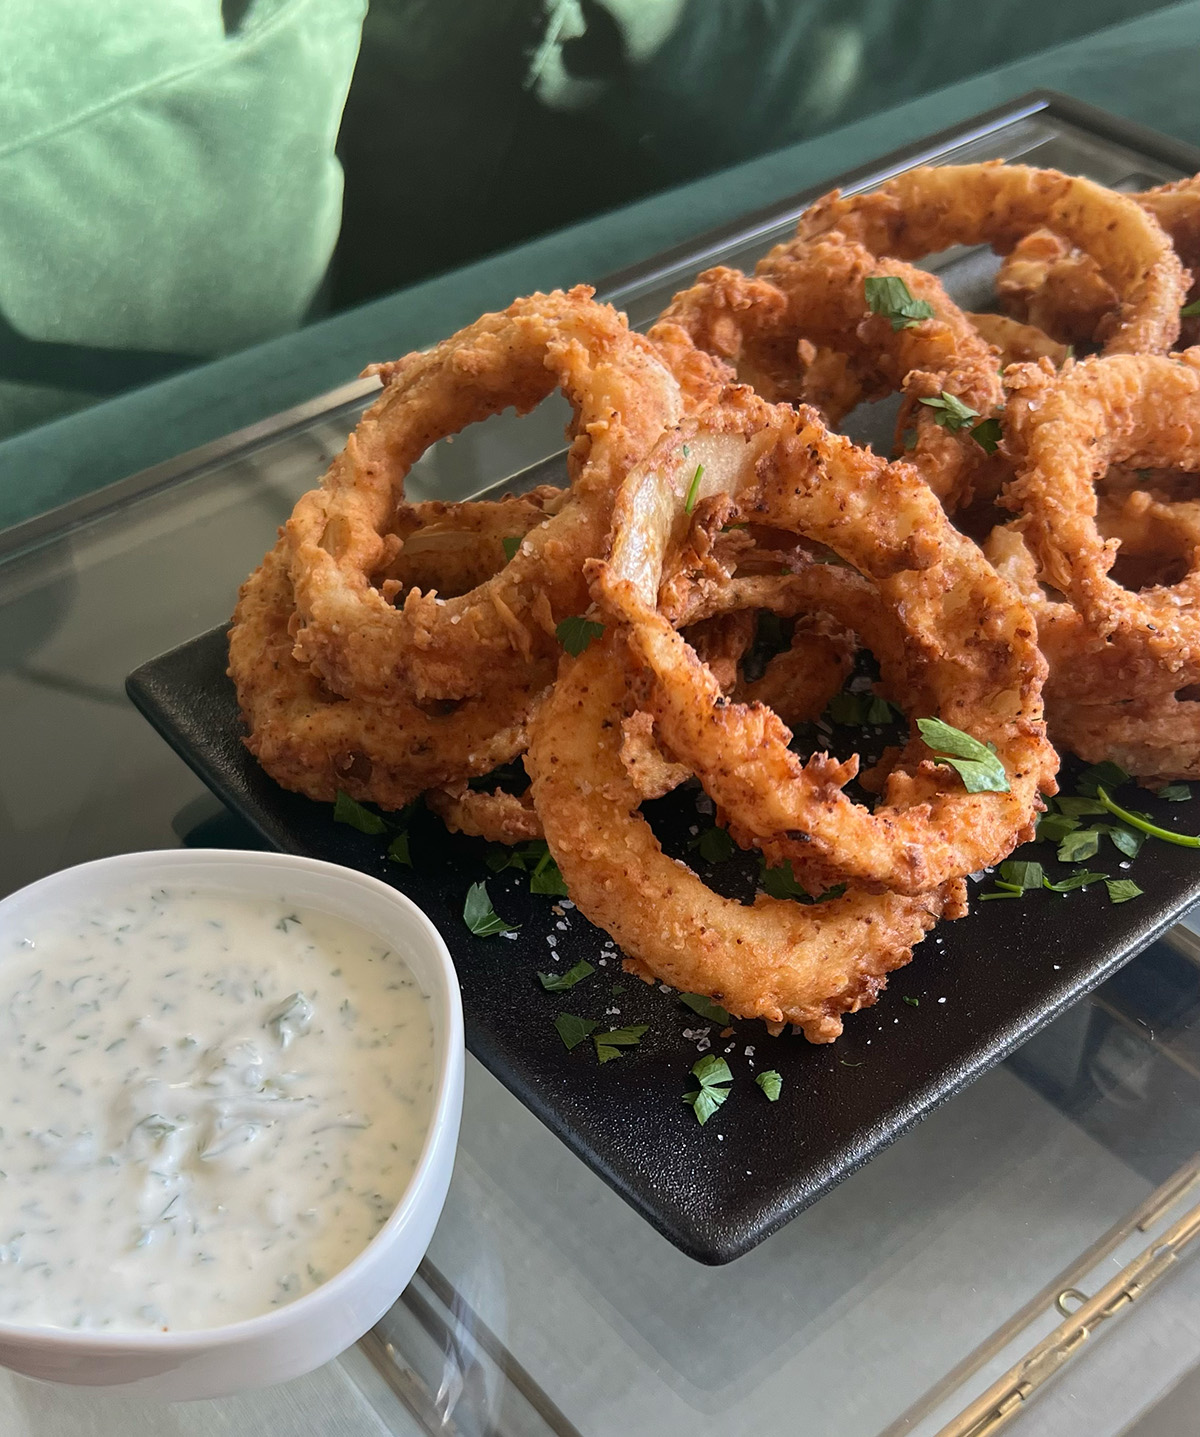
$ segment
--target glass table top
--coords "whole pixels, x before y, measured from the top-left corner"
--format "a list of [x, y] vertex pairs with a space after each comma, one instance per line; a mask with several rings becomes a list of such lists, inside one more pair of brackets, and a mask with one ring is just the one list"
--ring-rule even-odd
[[[185, 1407], [148, 1409], [124, 1394], [48, 1388], [0, 1371], [0, 1432], [24, 1434], [385, 1433], [509, 1434], [513, 1437], [802, 1433], [807, 1437], [982, 1437], [1010, 1420], [1015, 1431], [1156, 1436], [1146, 1411], [1197, 1366], [1200, 1340], [1200, 939], [1182, 926], [773, 1238], [725, 1269], [699, 1267], [658, 1236], [470, 1058], [461, 1143], [448, 1205], [420, 1274], [384, 1320], [358, 1346], [310, 1377], [266, 1392]], [[103, 507], [0, 552], [0, 893], [64, 866], [119, 851], [188, 844], [254, 843], [127, 703], [123, 676], [143, 660], [227, 618], [234, 594], [301, 492], [314, 482], [353, 424], [360, 400], [346, 396], [324, 414], [161, 483], [135, 485]], [[430, 455], [417, 479], [423, 493], [462, 494], [545, 453], [562, 418], [545, 410], [523, 426], [480, 426], [471, 439]], [[658, 304], [651, 283], [629, 303]], [[1070, 1381], [1048, 1380], [1069, 1361]], [[1027, 152], [1050, 142], [1031, 133]]]

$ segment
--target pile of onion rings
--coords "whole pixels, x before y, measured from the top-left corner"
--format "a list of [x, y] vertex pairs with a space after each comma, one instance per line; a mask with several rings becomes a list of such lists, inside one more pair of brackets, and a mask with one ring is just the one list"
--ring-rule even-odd
[[[318, 488], [303, 496], [265, 561], [243, 587], [230, 637], [230, 662], [253, 754], [281, 785], [325, 802], [341, 794], [396, 810], [420, 797], [453, 831], [510, 845], [544, 837], [574, 903], [620, 944], [631, 972], [715, 999], [733, 1014], [831, 1042], [937, 921], [966, 913], [966, 879], [1028, 840], [1058, 771], [1052, 740], [1092, 762], [1108, 758], [1149, 782], [1200, 775], [1200, 558], [1200, 502], [1187, 480], [1200, 466], [1200, 350], [1173, 355], [1200, 245], [1200, 187], [1193, 181], [1132, 197], [1051, 171], [990, 164], [908, 171], [868, 194], [825, 196], [751, 274], [711, 269], [674, 299], [644, 337], [584, 288], [521, 299], [426, 351], [374, 368], [384, 387]], [[408, 503], [404, 477], [428, 446], [506, 407], [524, 413], [556, 388], [571, 402], [567, 487], [462, 504]], [[796, 897], [723, 898], [661, 843], [641, 806], [684, 785], [703, 796], [734, 844], [788, 877]], [[909, 726], [875, 764], [825, 751], [825, 714], [849, 680], [856, 693]], [[965, 313], [917, 260], [962, 244], [989, 245], [1001, 256], [994, 313]], [[892, 456], [855, 444], [838, 429], [857, 406], [894, 395], [899, 405]], [[520, 759], [529, 786], [486, 779]]]

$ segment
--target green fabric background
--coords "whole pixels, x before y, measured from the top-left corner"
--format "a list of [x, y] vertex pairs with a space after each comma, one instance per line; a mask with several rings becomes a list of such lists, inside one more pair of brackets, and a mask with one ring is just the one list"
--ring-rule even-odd
[[360, 307], [0, 442], [0, 527], [16, 522], [341, 385], [372, 360], [431, 342], [482, 312], [534, 288], [592, 280], [736, 217], [1040, 86], [1057, 88], [1193, 143], [1200, 143], [1200, 104], [1196, 81], [1200, 36], [1200, 0], [1188, 2], [953, 85], [824, 135], [520, 246]]
[[32, 408], [73, 407], [77, 388], [121, 388], [121, 373], [103, 373], [105, 354], [67, 366], [47, 343], [114, 351], [107, 364], [152, 373], [156, 354], [167, 372], [186, 357], [228, 353], [297, 326], [310, 308], [339, 233], [343, 177], [334, 152], [339, 119], [355, 63], [366, 0], [255, 0], [228, 36], [216, 0], [8, 0], [0, 26], [0, 306], [0, 433], [18, 428]]

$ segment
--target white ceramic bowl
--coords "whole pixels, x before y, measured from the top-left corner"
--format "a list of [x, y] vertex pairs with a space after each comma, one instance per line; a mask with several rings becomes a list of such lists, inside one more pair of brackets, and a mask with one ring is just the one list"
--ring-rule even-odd
[[277, 853], [184, 849], [121, 855], [67, 869], [28, 886], [0, 902], [0, 935], [31, 916], [69, 904], [99, 902], [132, 883], [161, 882], [245, 897], [265, 894], [354, 922], [401, 950], [430, 1003], [438, 1088], [429, 1130], [410, 1185], [384, 1227], [358, 1257], [325, 1284], [289, 1305], [235, 1324], [195, 1331], [104, 1334], [0, 1322], [0, 1364], [37, 1378], [93, 1386], [129, 1386], [155, 1399], [184, 1400], [214, 1397], [289, 1380], [317, 1368], [359, 1339], [388, 1309], [412, 1277], [431, 1239], [446, 1196], [453, 1166], [462, 1106], [464, 1047], [459, 987], [449, 952], [433, 924], [415, 904], [378, 880], [336, 865]]

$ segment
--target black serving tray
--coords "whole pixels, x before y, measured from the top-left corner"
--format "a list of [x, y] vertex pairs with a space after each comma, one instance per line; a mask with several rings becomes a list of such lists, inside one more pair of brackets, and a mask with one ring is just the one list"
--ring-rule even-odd
[[[382, 878], [418, 902], [438, 925], [454, 957], [462, 987], [468, 1047], [511, 1091], [666, 1237], [700, 1262], [724, 1263], [747, 1251], [1128, 961], [1200, 899], [1200, 852], [1150, 840], [1130, 870], [1110, 847], [1088, 866], [1136, 879], [1144, 895], [1115, 907], [1101, 885], [1064, 896], [1034, 891], [1019, 901], [975, 903], [967, 919], [939, 926], [870, 1011], [851, 1016], [838, 1043], [818, 1048], [797, 1037], [770, 1038], [760, 1023], [736, 1021], [728, 1035], [681, 1005], [676, 994], [625, 976], [611, 941], [568, 904], [527, 893], [527, 874], [489, 874], [483, 842], [450, 834], [423, 812], [412, 821], [412, 869], [387, 861], [380, 841], [332, 821], [332, 809], [279, 789], [249, 757], [226, 663], [226, 630], [217, 628], [141, 666], [126, 682], [132, 700], [209, 787], [273, 846], [341, 863]], [[860, 189], [909, 163], [1010, 156], [1075, 168], [1110, 183], [1154, 183], [1200, 167], [1200, 153], [1058, 97], [1035, 94], [842, 180]], [[809, 196], [805, 194], [621, 276], [601, 291], [622, 300], [636, 318], [705, 264], [752, 257]], [[643, 1023], [650, 1028], [637, 1050], [601, 1067], [589, 1042], [567, 1051], [553, 1024], [563, 1011], [617, 1025]], [[706, 1047], [726, 1057], [736, 1077], [730, 1099], [703, 1128], [682, 1100], [690, 1068]], [[515, 938], [476, 938], [460, 918], [465, 892], [484, 878], [498, 910], [521, 928]], [[695, 790], [686, 789], [655, 806], [655, 825], [669, 851], [682, 852], [698, 819]], [[1174, 805], [1139, 793], [1134, 804], [1179, 831], [1200, 832], [1200, 799]], [[570, 993], [544, 993], [536, 972], [563, 971], [585, 957], [597, 972]], [[782, 1097], [771, 1105], [749, 1079], [767, 1067], [782, 1073]], [[731, 895], [751, 880], [734, 865], [711, 880]], [[1049, 844], [1022, 851], [1059, 875]], [[942, 278], [954, 293], [955, 273], [943, 268]]]

